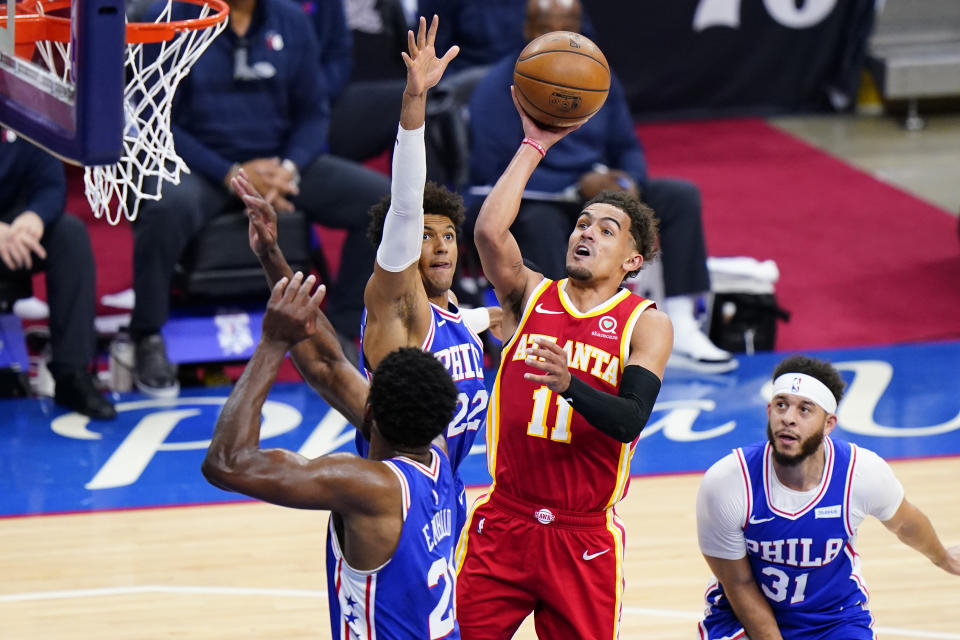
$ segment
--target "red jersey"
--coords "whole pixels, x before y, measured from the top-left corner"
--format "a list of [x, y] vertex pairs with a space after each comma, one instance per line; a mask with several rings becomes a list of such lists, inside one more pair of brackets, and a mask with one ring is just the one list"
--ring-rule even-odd
[[570, 511], [602, 511], [611, 507], [625, 495], [629, 480], [630, 464], [636, 442], [622, 443], [604, 434], [591, 425], [562, 398], [543, 384], [524, 379], [525, 372], [543, 372], [525, 363], [526, 349], [538, 339], [554, 341], [566, 351], [571, 375], [604, 392], [617, 395], [623, 370], [629, 355], [631, 337], [637, 320], [644, 309], [656, 307], [653, 302], [622, 289], [605, 302], [586, 312], [579, 312], [564, 292], [566, 280], [556, 282], [544, 278], [537, 286], [526, 305], [516, 331], [505, 346], [488, 411], [488, 466], [496, 488], [528, 502]]

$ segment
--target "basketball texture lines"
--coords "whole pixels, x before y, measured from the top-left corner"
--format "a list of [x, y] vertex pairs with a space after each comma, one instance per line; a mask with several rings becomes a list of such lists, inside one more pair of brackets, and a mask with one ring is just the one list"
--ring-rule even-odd
[[518, 101], [525, 112], [540, 124], [557, 127], [574, 126], [583, 122], [601, 108], [607, 97], [610, 85], [610, 72], [607, 60], [596, 44], [578, 33], [559, 31], [545, 34], [531, 41], [523, 50], [517, 60], [514, 71], [514, 84]]

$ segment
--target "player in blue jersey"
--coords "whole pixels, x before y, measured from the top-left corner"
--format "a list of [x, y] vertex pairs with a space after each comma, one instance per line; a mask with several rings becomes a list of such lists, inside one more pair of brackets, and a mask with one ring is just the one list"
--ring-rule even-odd
[[[361, 358], [365, 369], [374, 370], [382, 356], [401, 346], [417, 347], [433, 353], [443, 362], [458, 388], [458, 407], [446, 433], [451, 462], [456, 470], [469, 453], [480, 426], [485, 423], [488, 396], [483, 379], [483, 350], [481, 341], [467, 322], [450, 289], [456, 270], [458, 229], [465, 217], [461, 197], [440, 186], [426, 182], [426, 157], [424, 141], [426, 92], [439, 81], [446, 64], [457, 54], [459, 48], [453, 47], [428, 74], [414, 74], [409, 66], [394, 154], [391, 194], [371, 209], [370, 239], [378, 246], [375, 268], [365, 290], [365, 308], [361, 333]], [[418, 61], [421, 57], [436, 58], [432, 48], [438, 22], [435, 16], [425, 38], [422, 18], [418, 42], [408, 41], [410, 55]], [[466, 506], [464, 497], [459, 523], [465, 519]], [[358, 437], [358, 450], [363, 453], [366, 444]]]
[[[382, 358], [371, 382], [361, 430], [371, 443], [367, 460], [344, 452], [308, 459], [288, 449], [260, 449], [261, 409], [288, 349], [309, 337], [335, 346], [335, 333], [318, 310], [324, 287], [310, 295], [317, 281], [298, 272], [291, 279], [283, 278], [274, 286], [264, 319], [261, 340], [221, 412], [203, 466], [203, 473], [213, 485], [272, 503], [295, 508], [331, 510], [328, 541], [328, 576], [332, 638], [387, 639], [460, 638], [455, 616], [453, 555], [456, 538], [453, 526], [458, 498], [441, 434], [452, 417], [458, 393], [449, 375], [436, 358], [418, 349], [401, 349]], [[326, 370], [325, 384], [336, 384], [341, 376], [333, 369]]]
[[[362, 366], [367, 371], [374, 370], [385, 355], [401, 347], [417, 347], [434, 353], [446, 367], [458, 388], [458, 406], [446, 434], [448, 450], [455, 470], [469, 453], [479, 428], [485, 422], [488, 397], [483, 381], [483, 349], [475, 331], [499, 327], [500, 309], [496, 307], [470, 311], [460, 310], [450, 289], [457, 262], [457, 229], [464, 218], [461, 198], [440, 186], [425, 183], [426, 168], [424, 130], [427, 91], [439, 82], [447, 65], [459, 51], [455, 46], [438, 59], [433, 45], [438, 24], [436, 15], [429, 27], [421, 17], [417, 35], [408, 34], [408, 53], [403, 54], [408, 71], [394, 156], [391, 196], [371, 209], [370, 237], [378, 246], [375, 268], [366, 288], [361, 350]], [[234, 189], [243, 196], [250, 219], [250, 242], [271, 283], [291, 273], [276, 243], [276, 214], [242, 176], [234, 181]], [[325, 394], [324, 385], [317, 382], [326, 364], [320, 351], [307, 341], [290, 352], [298, 368], [312, 387]], [[457, 473], [461, 504], [457, 516], [458, 532], [466, 514], [465, 495]], [[356, 412], [358, 399], [341, 394], [337, 406]], [[357, 437], [358, 452], [365, 456], [367, 444], [361, 433]], [[467, 324], [479, 315], [480, 321]]]
[[[361, 355], [364, 370], [374, 370], [385, 355], [400, 347], [417, 347], [434, 353], [446, 367], [458, 388], [457, 410], [447, 432], [447, 444], [455, 470], [469, 453], [480, 425], [486, 420], [487, 392], [483, 382], [483, 347], [476, 333], [488, 327], [495, 331], [499, 326], [500, 308], [492, 307], [467, 313], [459, 308], [450, 289], [457, 263], [457, 228], [463, 221], [463, 205], [460, 197], [435, 184], [426, 184], [426, 153], [423, 140], [427, 92], [440, 81], [447, 66], [460, 50], [455, 46], [438, 59], [433, 44], [438, 26], [435, 15], [428, 30], [426, 20], [421, 17], [417, 35], [408, 34], [408, 53], [402, 53], [407, 67], [407, 84], [404, 91], [394, 156], [391, 195], [371, 210], [370, 237], [378, 245], [376, 266], [365, 291]], [[276, 214], [242, 176], [233, 187], [242, 195], [250, 218], [250, 246], [261, 262], [271, 284], [291, 273], [276, 243]], [[309, 384], [324, 392], [313, 370], [319, 361], [321, 370], [325, 366], [322, 353], [307, 342], [292, 351], [293, 359]], [[357, 400], [342, 394], [339, 405], [352, 405], [355, 413]], [[359, 454], [366, 453], [366, 443], [358, 436], [357, 443]]]
[[737, 449], [708, 469], [696, 498], [699, 546], [716, 578], [708, 588], [706, 616], [699, 624], [700, 638], [715, 640], [747, 637], [751, 640], [856, 640], [876, 638], [855, 542], [858, 528], [867, 515], [873, 515], [903, 541], [949, 573], [960, 575], [960, 546], [945, 549], [926, 516], [904, 497], [904, 490], [887, 463], [871, 451], [829, 436], [837, 423], [837, 408], [845, 385], [838, 371], [827, 362], [795, 355], [780, 363], [773, 374], [773, 396], [768, 406], [767, 442]]

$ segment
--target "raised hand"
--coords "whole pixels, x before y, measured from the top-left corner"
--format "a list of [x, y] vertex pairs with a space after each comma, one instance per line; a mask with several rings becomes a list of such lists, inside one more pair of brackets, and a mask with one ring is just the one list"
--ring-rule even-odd
[[520, 105], [516, 96], [515, 87], [511, 86], [510, 90], [513, 101], [521, 119], [524, 133], [525, 136], [536, 141], [546, 150], [553, 146], [554, 144], [567, 135], [580, 128], [584, 123], [568, 127], [550, 127], [541, 124], [532, 119], [523, 109]]
[[316, 277], [311, 275], [304, 278], [304, 273], [297, 271], [290, 280], [285, 277], [279, 280], [273, 288], [262, 323], [262, 332], [264, 339], [284, 344], [288, 349], [299, 342], [316, 334], [319, 326], [319, 306], [325, 296], [326, 288], [322, 284], [311, 294], [317, 281]]
[[420, 16], [418, 31], [415, 37], [412, 30], [408, 31], [408, 52], [400, 52], [407, 69], [407, 80], [406, 93], [413, 96], [420, 96], [439, 82], [447, 66], [456, 56], [459, 52], [459, 46], [452, 46], [441, 58], [437, 57], [434, 45], [438, 26], [438, 17], [434, 15], [428, 30], [425, 17]]
[[536, 342], [533, 347], [527, 349], [525, 363], [543, 371], [543, 374], [529, 373], [524, 374], [525, 379], [541, 383], [556, 393], [562, 393], [569, 388], [571, 375], [568, 368], [568, 361], [566, 352], [554, 342], [542, 339]]
[[277, 223], [277, 212], [273, 207], [257, 190], [253, 185], [244, 169], [241, 168], [231, 182], [232, 189], [243, 201], [245, 205], [245, 212], [249, 220], [248, 235], [250, 247], [254, 254], [259, 258], [264, 256], [277, 245], [278, 232]]

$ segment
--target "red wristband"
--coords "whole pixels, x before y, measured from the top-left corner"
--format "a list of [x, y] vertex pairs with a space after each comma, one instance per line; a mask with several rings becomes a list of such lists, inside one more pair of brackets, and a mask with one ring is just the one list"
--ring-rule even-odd
[[545, 157], [546, 151], [542, 145], [536, 141], [529, 137], [525, 137], [522, 141], [522, 144], [527, 144], [531, 146], [537, 150], [541, 155], [541, 157]]

